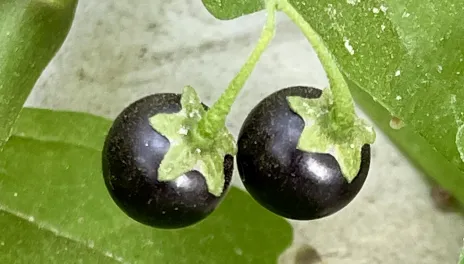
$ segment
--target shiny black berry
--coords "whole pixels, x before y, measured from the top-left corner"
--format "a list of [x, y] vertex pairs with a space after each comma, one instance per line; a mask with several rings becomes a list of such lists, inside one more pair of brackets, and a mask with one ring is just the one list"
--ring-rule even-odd
[[362, 148], [361, 166], [356, 178], [350, 184], [343, 176], [338, 162], [332, 155], [328, 154], [303, 152], [297, 149], [298, 141], [305, 124], [302, 118], [291, 110], [286, 99], [287, 96], [298, 96], [306, 98], [320, 98], [322, 90], [309, 87], [289, 87], [276, 92], [263, 99], [248, 115], [241, 129], [238, 140], [237, 164], [239, 173], [244, 185], [253, 198], [263, 206], [276, 214], [286, 218], [298, 220], [311, 220], [321, 218], [333, 214], [348, 205], [360, 191], [366, 179], [370, 164], [370, 145], [365, 144]]
[[225, 179], [224, 190], [219, 198], [209, 193], [204, 177], [196, 169], [188, 172], [174, 180], [164, 182], [158, 181], [158, 168], [170, 146], [168, 139], [156, 132], [149, 122], [149, 118], [159, 113], [175, 113], [181, 111], [181, 95], [168, 93], [150, 95], [133, 103], [123, 110], [115, 120], [107, 135], [102, 154], [102, 165], [104, 181], [108, 191], [114, 201], [128, 216], [141, 223], [157, 228], [173, 229], [186, 227], [194, 224], [204, 219], [213, 212], [225, 195], [231, 180], [233, 169], [233, 157], [228, 155], [224, 157], [224, 169]]

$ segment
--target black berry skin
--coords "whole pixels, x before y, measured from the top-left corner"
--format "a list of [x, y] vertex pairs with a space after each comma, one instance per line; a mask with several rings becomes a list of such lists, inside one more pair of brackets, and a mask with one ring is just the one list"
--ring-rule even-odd
[[206, 183], [202, 175], [197, 171], [191, 171], [170, 182], [161, 182], [157, 180], [158, 176], [157, 171], [162, 160], [170, 146], [168, 139], [156, 132], [149, 123], [149, 118], [158, 113], [174, 113], [181, 110], [179, 94], [153, 94], [134, 102], [121, 112], [110, 129], [105, 142], [102, 155], [102, 167], [105, 184], [114, 202], [129, 216], [140, 223], [157, 228], [171, 229], [187, 227], [204, 219], [214, 211], [228, 190], [233, 170], [233, 157], [228, 155], [224, 159], [225, 186], [221, 197], [216, 197], [208, 192]]
[[297, 144], [305, 123], [302, 118], [291, 110], [286, 100], [286, 96], [298, 96], [306, 98], [317, 98], [321, 96], [321, 90], [309, 87], [289, 87], [276, 92], [262, 100], [248, 115], [241, 129], [238, 140], [237, 166], [243, 184], [254, 199], [264, 207], [276, 214], [289, 219], [300, 220], [311, 220], [321, 218], [333, 214], [348, 205], [358, 193], [366, 180], [370, 163], [370, 146], [365, 144], [362, 148], [362, 158], [360, 171], [355, 179], [349, 184], [343, 176], [338, 163], [331, 154], [312, 153], [304, 152], [297, 149]]

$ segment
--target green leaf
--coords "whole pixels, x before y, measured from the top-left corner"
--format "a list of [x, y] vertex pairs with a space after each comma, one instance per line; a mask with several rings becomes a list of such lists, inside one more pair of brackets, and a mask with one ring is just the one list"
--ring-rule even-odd
[[[464, 66], [464, 51], [459, 43], [464, 29], [460, 15], [464, 7], [464, 2], [460, 1], [388, 1], [362, 1], [351, 4], [346, 1], [291, 1], [310, 24], [318, 31], [333, 54], [337, 57], [339, 65], [347, 79], [369, 94], [393, 116], [400, 118], [409, 129], [421, 137], [409, 142], [409, 148], [417, 144], [426, 144], [420, 147], [434, 149], [448, 161], [448, 165], [461, 172], [459, 177], [446, 175], [441, 171], [431, 177], [438, 178], [439, 183], [448, 186], [451, 178], [460, 177], [452, 189], [462, 193], [464, 165], [458, 150], [461, 142], [457, 140], [458, 122], [464, 113], [464, 89], [462, 89]], [[420, 157], [415, 155], [412, 159], [424, 159], [428, 162], [439, 165], [433, 156]], [[464, 194], [452, 193], [459, 197]], [[376, 113], [368, 112], [371, 116]]]
[[71, 144], [76, 146], [80, 146], [100, 151], [104, 139], [111, 125], [111, 121], [105, 118], [96, 116], [81, 112], [63, 111], [56, 111], [48, 109], [34, 108], [23, 108], [21, 112], [20, 116], [12, 129], [12, 134], [18, 137], [33, 138], [36, 140], [51, 142], [57, 142]]
[[265, 8], [265, 2], [262, 0], [202, 0], [203, 4], [210, 13], [218, 19], [225, 20], [233, 19], [238, 17], [256, 12], [261, 10]]
[[460, 255], [459, 253], [459, 257], [458, 264], [464, 264], [464, 246], [461, 250]]
[[[197, 126], [198, 122], [205, 116], [206, 112], [195, 90], [191, 86], [186, 86], [183, 91], [181, 99], [181, 109], [178, 113], [168, 114], [160, 113], [150, 118], [151, 126], [162, 135], [168, 139], [171, 145], [168, 151], [162, 161], [158, 170], [159, 175], [157, 180], [164, 181], [168, 181], [176, 179], [185, 173], [195, 169], [199, 171], [204, 177], [210, 193], [216, 196], [220, 196], [224, 188], [224, 172], [223, 168], [224, 158], [226, 154], [235, 155], [236, 151], [235, 139], [224, 125], [214, 140], [212, 146], [205, 148], [202, 147], [201, 142], [196, 142], [197, 138], [191, 135]], [[198, 164], [198, 168], [194, 167]]]
[[22, 112], [11, 137], [0, 154], [0, 263], [48, 263], [52, 264], [81, 263], [163, 263], [171, 264], [196, 263], [277, 263], [277, 257], [292, 241], [292, 229], [285, 220], [274, 215], [261, 207], [244, 192], [236, 188], [232, 188], [219, 208], [208, 218], [195, 226], [179, 230], [158, 230], [140, 224], [127, 217], [114, 203], [107, 192], [101, 173], [101, 150], [105, 135], [111, 125], [110, 120], [86, 114], [25, 108]]
[[[464, 106], [464, 91], [461, 87], [464, 80], [461, 74], [464, 70], [464, 52], [459, 44], [464, 26], [461, 22], [461, 12], [464, 8], [464, 1], [413, 1], [407, 2], [390, 0], [386, 1], [362, 1], [351, 4], [346, 1], [298, 1], [291, 1], [304, 17], [319, 33], [338, 60], [340, 67], [348, 79], [355, 83], [389, 111], [392, 115], [401, 119], [417, 133], [421, 134], [428, 143], [435, 148], [454, 166], [464, 171], [464, 164], [460, 157], [456, 143], [457, 126], [456, 121], [462, 117]], [[457, 98], [454, 103], [450, 103], [452, 98]]]
[[356, 85], [355, 83], [348, 81], [351, 91], [356, 101], [364, 111], [368, 113], [374, 122], [410, 160], [416, 166], [422, 170], [449, 192], [458, 200], [464, 203], [464, 192], [462, 187], [464, 184], [464, 173], [454, 166], [435, 148], [428, 143], [421, 134], [416, 133], [410, 126], [405, 126], [400, 129], [393, 129], [390, 125], [392, 117], [390, 113], [377, 102], [374, 101], [371, 96]]
[[[461, 18], [464, 10], [464, 2], [456, 0], [438, 1], [429, 0], [421, 1], [373, 0], [356, 1], [304, 0], [288, 0], [319, 34], [328, 48], [336, 58], [339, 66], [350, 85], [350, 89], [360, 89], [375, 101], [375, 107], [358, 99], [357, 103], [367, 109], [376, 109], [367, 112], [376, 123], [385, 122], [385, 117], [397, 116], [406, 125], [400, 132], [392, 131], [388, 126], [388, 122], [381, 125], [385, 132], [427, 173], [464, 203], [464, 193], [461, 188], [464, 184], [464, 143], [462, 139], [462, 121], [464, 117], [464, 54], [461, 42], [464, 25]], [[375, 120], [379, 115], [376, 111], [381, 111], [382, 116], [379, 120]], [[249, 0], [254, 3], [260, 0]]]
[[25, 216], [19, 213], [14, 214], [7, 212], [0, 208], [0, 226], [2, 226], [2, 235], [0, 239], [0, 261], [3, 263], [69, 263], [71, 259], [77, 263], [119, 263], [104, 253], [89, 247], [86, 243], [82, 243], [66, 236], [43, 228], [39, 228], [35, 222], [30, 220], [32, 216]]
[[0, 0], [0, 119], [3, 123], [0, 127], [0, 148], [8, 138], [12, 127], [35, 83], [44, 69], [64, 42], [73, 21], [77, 0]]

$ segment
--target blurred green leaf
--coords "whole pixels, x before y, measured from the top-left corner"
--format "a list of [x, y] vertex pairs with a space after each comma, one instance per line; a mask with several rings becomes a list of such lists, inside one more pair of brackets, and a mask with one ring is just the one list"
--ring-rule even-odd
[[0, 127], [0, 148], [9, 137], [11, 128], [15, 121], [34, 85], [44, 69], [64, 42], [73, 21], [77, 0], [0, 0], [0, 119], [3, 123]]
[[101, 150], [105, 135], [111, 124], [110, 120], [82, 113], [24, 108], [13, 130], [13, 134], [0, 154], [0, 263], [161, 263], [165, 264], [200, 263], [236, 264], [241, 263], [276, 263], [278, 255], [292, 242], [292, 227], [283, 219], [272, 214], [257, 204], [245, 192], [233, 187], [217, 210], [208, 218], [199, 224], [182, 230], [158, 230], [140, 224], [127, 217], [112, 201], [105, 187], [101, 173]]
[[458, 264], [464, 264], [464, 246], [461, 250], [460, 255], [459, 253], [459, 257]]

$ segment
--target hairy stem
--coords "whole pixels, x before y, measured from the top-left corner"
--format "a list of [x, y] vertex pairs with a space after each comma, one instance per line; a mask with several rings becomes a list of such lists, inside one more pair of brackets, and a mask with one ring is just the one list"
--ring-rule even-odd
[[228, 87], [225, 91], [199, 122], [194, 132], [199, 141], [212, 140], [222, 127], [224, 127], [227, 116], [229, 113], [233, 104], [263, 53], [275, 35], [275, 22], [276, 0], [268, 0], [266, 4], [267, 16], [267, 20], [260, 37], [255, 48], [252, 52], [248, 59], [234, 79], [230, 83]]
[[311, 44], [323, 66], [328, 77], [330, 88], [332, 92], [333, 98], [332, 114], [336, 125], [343, 128], [348, 128], [353, 125], [355, 117], [354, 103], [347, 84], [336, 63], [335, 59], [325, 45], [322, 39], [291, 4], [286, 0], [278, 0], [278, 8], [286, 14], [300, 29], [304, 35]]

